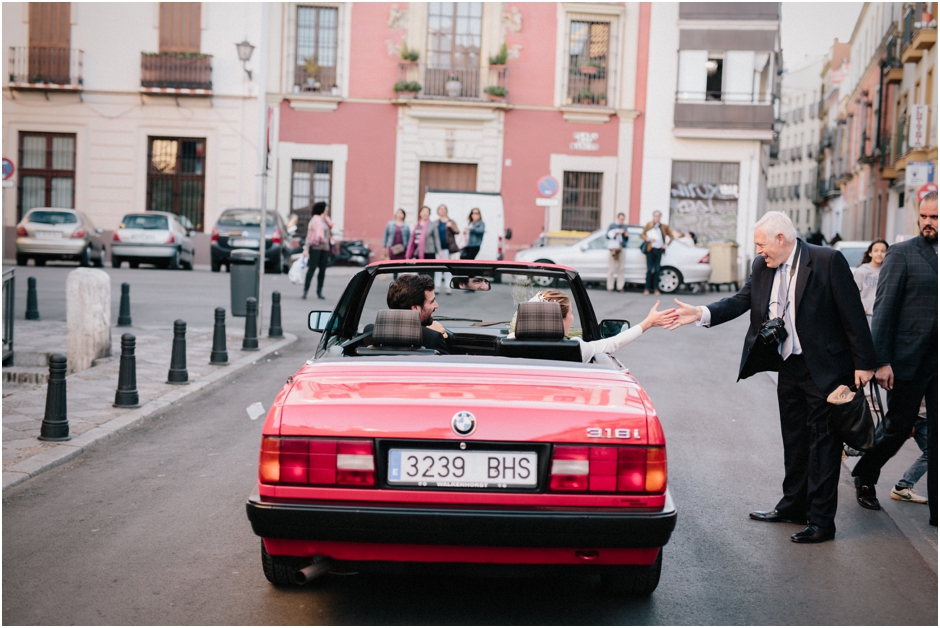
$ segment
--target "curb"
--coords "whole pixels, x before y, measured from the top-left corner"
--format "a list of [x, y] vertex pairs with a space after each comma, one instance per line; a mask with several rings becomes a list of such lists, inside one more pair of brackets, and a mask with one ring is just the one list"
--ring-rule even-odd
[[187, 386], [181, 387], [124, 414], [89, 430], [71, 440], [54, 446], [3, 471], [2, 492], [78, 456], [89, 446], [106, 441], [129, 428], [164, 411], [178, 401], [254, 364], [260, 359], [297, 341], [296, 335], [285, 332], [283, 339], [259, 351], [243, 357]]

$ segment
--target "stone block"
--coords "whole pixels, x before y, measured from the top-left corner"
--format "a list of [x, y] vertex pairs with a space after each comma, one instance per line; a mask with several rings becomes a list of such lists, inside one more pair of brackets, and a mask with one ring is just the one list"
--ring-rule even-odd
[[81, 371], [91, 367], [94, 359], [111, 356], [111, 336], [110, 329], [111, 291], [109, 274], [101, 270], [86, 268], [79, 268], [69, 273], [66, 283], [67, 353], [69, 374]]

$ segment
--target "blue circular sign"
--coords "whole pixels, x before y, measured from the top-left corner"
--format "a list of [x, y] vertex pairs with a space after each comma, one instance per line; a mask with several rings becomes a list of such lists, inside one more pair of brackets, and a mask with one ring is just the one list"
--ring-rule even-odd
[[3, 180], [7, 180], [11, 178], [15, 172], [15, 168], [11, 160], [7, 158], [2, 158], [2, 176]]
[[558, 192], [559, 186], [558, 181], [548, 175], [547, 175], [540, 178], [537, 183], [538, 190], [540, 194], [546, 197], [552, 197]]

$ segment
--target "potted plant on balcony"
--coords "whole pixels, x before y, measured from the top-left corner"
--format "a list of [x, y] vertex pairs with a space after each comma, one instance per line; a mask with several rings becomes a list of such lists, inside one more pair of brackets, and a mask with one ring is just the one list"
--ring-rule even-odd
[[308, 90], [315, 90], [319, 89], [320, 85], [317, 79], [317, 74], [319, 71], [319, 67], [314, 57], [306, 57], [304, 60], [304, 70], [306, 74], [305, 84]]
[[606, 93], [600, 93], [595, 96], [596, 103], [600, 106], [606, 106]]
[[505, 42], [501, 46], [499, 53], [496, 55], [489, 57], [489, 65], [495, 69], [500, 69], [506, 66], [508, 58], [508, 48]]
[[498, 85], [489, 86], [484, 89], [488, 99], [492, 101], [504, 101], [506, 98], [508, 92], [506, 88]]
[[397, 94], [398, 98], [414, 98], [422, 88], [418, 82], [414, 81], [397, 81], [393, 87], [394, 90]]
[[594, 104], [595, 94], [588, 88], [584, 88], [578, 92], [576, 100], [583, 105], [589, 105]]
[[445, 85], [445, 92], [449, 98], [456, 98], [460, 96], [462, 89], [462, 83], [460, 77], [452, 72], [447, 73]]
[[593, 76], [599, 74], [601, 67], [601, 62], [598, 60], [589, 60], [587, 64], [579, 66], [579, 72], [584, 75], [588, 75]]
[[419, 53], [417, 50], [409, 48], [405, 39], [402, 43], [400, 54], [402, 61], [410, 65], [416, 64], [419, 58]]

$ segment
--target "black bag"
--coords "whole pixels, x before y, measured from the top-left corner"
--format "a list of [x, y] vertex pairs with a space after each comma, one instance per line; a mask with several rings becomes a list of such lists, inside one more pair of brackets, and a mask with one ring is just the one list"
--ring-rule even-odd
[[855, 391], [853, 396], [852, 389], [846, 386], [840, 386], [827, 399], [831, 406], [831, 412], [830, 425], [839, 438], [850, 447], [861, 452], [867, 451], [873, 447], [876, 442], [875, 424], [869, 404], [864, 393], [864, 387]]
[[644, 241], [641, 243], [640, 248], [640, 252], [645, 255], [648, 253], [648, 241]]

